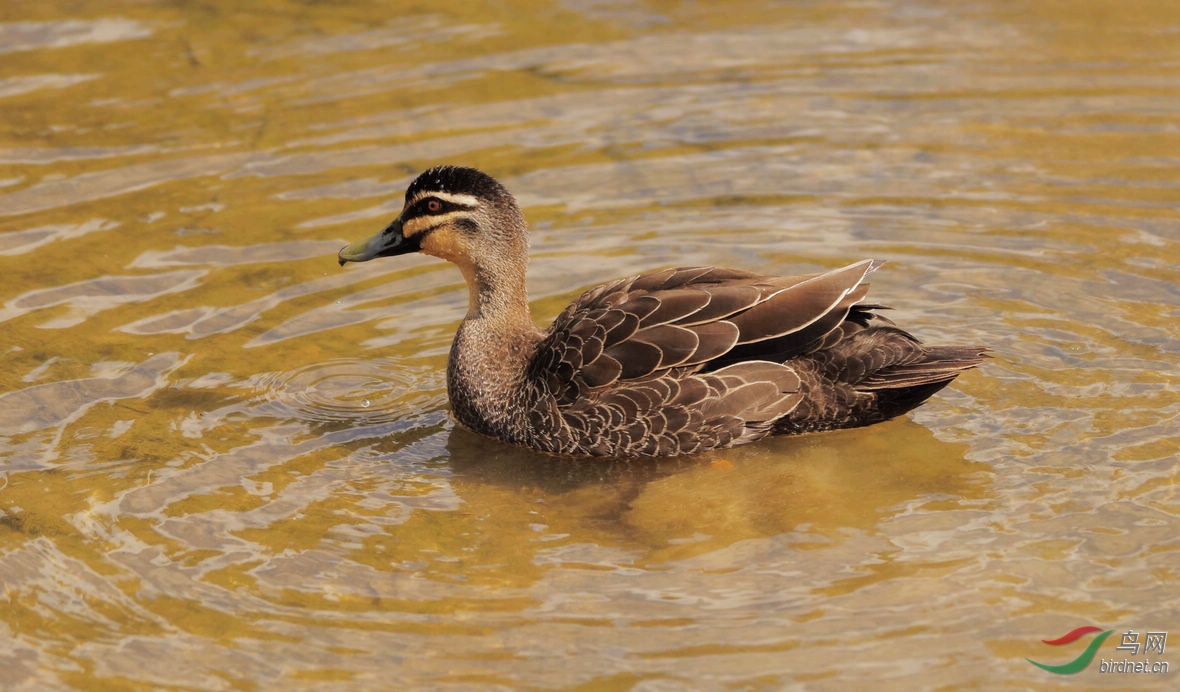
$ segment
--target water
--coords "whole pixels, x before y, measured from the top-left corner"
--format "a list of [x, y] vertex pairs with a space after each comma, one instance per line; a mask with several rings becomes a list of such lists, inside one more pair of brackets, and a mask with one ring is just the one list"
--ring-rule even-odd
[[[1024, 659], [1064, 664], [1085, 646], [1041, 644], [1083, 624], [1115, 630], [1098, 656], [1122, 661], [1121, 633], [1180, 630], [1180, 442], [1180, 203], [1180, 10], [1171, 2], [896, 2], [687, 4], [606, 2], [424, 6], [394, 3], [14, 4], [0, 11], [0, 687], [256, 688], [455, 686], [650, 688], [1044, 687], [1175, 687], [1176, 653], [1168, 675], [1047, 674]], [[517, 193], [533, 226], [530, 284], [535, 318], [545, 323], [584, 287], [621, 275], [669, 265], [720, 264], [769, 273], [801, 273], [873, 256], [889, 261], [873, 278], [873, 298], [895, 307], [892, 317], [930, 342], [989, 344], [997, 357], [909, 416], [873, 428], [781, 439], [697, 458], [638, 463], [562, 462], [490, 442], [456, 427], [448, 418], [442, 370], [467, 295], [454, 268], [427, 257], [402, 257], [339, 269], [335, 250], [387, 223], [416, 172], [443, 161], [484, 167]]]

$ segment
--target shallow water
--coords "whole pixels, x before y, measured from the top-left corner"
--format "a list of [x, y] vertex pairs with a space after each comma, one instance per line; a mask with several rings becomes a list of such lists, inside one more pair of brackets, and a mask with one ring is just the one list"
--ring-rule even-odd
[[[1098, 657], [1122, 660], [1121, 632], [1180, 631], [1180, 374], [1180, 9], [1173, 2], [910, 2], [643, 4], [601, 0], [544, 6], [332, 3], [17, 3], [0, 13], [0, 687], [368, 688], [419, 685], [610, 688], [1089, 687], [1174, 688], [1180, 657], [1168, 648], [1169, 675], [1103, 675], [1095, 663], [1069, 679], [1026, 662], [1066, 663], [1083, 647], [1041, 644], [1083, 624], [1114, 630]], [[562, 462], [485, 441], [449, 421], [443, 380], [446, 352], [467, 297], [457, 270], [427, 257], [404, 257], [338, 269], [335, 250], [390, 220], [409, 179], [441, 161], [483, 167], [516, 191], [534, 228], [530, 284], [535, 318], [545, 323], [581, 289], [604, 279], [666, 265], [722, 264], [768, 273], [801, 273], [873, 256], [887, 260], [872, 289], [897, 321], [930, 342], [988, 344], [997, 357], [906, 418], [865, 429], [773, 440], [699, 458], [643, 462]]]

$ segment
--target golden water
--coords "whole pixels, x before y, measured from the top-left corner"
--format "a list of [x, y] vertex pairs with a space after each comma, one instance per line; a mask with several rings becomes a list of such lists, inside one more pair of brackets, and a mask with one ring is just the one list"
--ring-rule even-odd
[[[1078, 626], [1180, 633], [1180, 374], [1180, 4], [1152, 1], [725, 3], [305, 3], [6, 3], [0, 16], [0, 688], [170, 688], [394, 688], [414, 686], [783, 688], [1176, 687], [1180, 640], [1169, 643], [1170, 675], [1051, 675], [1024, 660], [1065, 663], [1083, 647], [1040, 644]], [[485, 441], [449, 421], [441, 372], [466, 296], [457, 270], [427, 257], [404, 257], [339, 269], [335, 250], [387, 222], [413, 174], [441, 161], [483, 167], [516, 191], [534, 228], [530, 279], [535, 317], [547, 322], [581, 287], [661, 265], [715, 264], [792, 274], [875, 256], [887, 260], [872, 289], [899, 322], [931, 342], [989, 344], [998, 357], [908, 417], [866, 429], [769, 441], [703, 458], [618, 464], [552, 460]], [[1113, 635], [1099, 656], [1123, 659]]]

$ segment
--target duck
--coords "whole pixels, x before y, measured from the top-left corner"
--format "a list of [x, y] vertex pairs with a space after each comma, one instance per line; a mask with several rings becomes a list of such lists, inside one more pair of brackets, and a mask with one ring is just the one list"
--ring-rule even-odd
[[688, 455], [750, 443], [772, 435], [798, 434], [871, 425], [909, 412], [989, 356], [982, 346], [928, 346], [878, 313], [888, 308], [866, 301], [869, 277], [883, 262], [867, 258], [837, 269], [796, 276], [770, 276], [715, 266], [675, 267], [614, 280], [584, 291], [543, 330], [531, 318], [526, 283], [529, 249], [527, 225], [516, 199], [498, 180], [475, 168], [446, 165], [426, 169], [408, 185], [400, 214], [377, 234], [339, 249], [339, 265], [419, 252], [456, 264], [468, 288], [468, 309], [458, 328], [447, 358], [446, 387], [453, 417], [466, 428], [497, 440], [558, 456], [645, 457]]

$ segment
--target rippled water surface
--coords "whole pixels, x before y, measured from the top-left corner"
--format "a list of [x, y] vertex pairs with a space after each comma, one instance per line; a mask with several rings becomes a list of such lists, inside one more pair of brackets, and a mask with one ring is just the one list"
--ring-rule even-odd
[[[1180, 652], [1180, 5], [1167, 0], [640, 3], [604, 0], [533, 3], [79, 2], [49, 1], [0, 7], [0, 688], [369, 688], [430, 687], [756, 688], [1175, 687]], [[545, 323], [581, 289], [608, 278], [667, 265], [724, 264], [767, 273], [802, 273], [870, 257], [887, 260], [872, 289], [899, 322], [930, 342], [989, 344], [997, 357], [909, 416], [871, 428], [773, 440], [700, 458], [638, 463], [559, 461], [492, 443], [456, 427], [448, 417], [442, 370], [467, 294], [454, 267], [417, 255], [339, 269], [335, 250], [388, 222], [417, 171], [444, 161], [484, 167], [516, 192], [534, 229], [530, 282], [534, 317]], [[1118, 660], [1122, 632], [1170, 631], [1169, 675], [1102, 675], [1098, 663], [1067, 679], [1026, 662], [1067, 663], [1084, 647], [1041, 644], [1083, 624], [1116, 631], [1097, 655]]]

